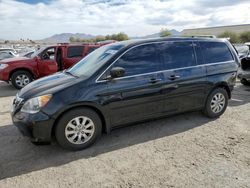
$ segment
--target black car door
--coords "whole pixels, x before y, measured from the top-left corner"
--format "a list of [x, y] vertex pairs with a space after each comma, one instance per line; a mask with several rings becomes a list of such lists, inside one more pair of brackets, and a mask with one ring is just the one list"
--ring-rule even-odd
[[106, 74], [109, 75], [110, 70], [115, 67], [121, 67], [125, 69], [125, 73], [123, 77], [113, 79], [108, 81], [108, 87], [109, 95], [108, 106], [110, 113], [111, 120], [111, 124], [114, 126], [147, 119], [159, 116], [161, 115], [164, 104], [163, 98], [163, 94], [161, 92], [162, 86], [164, 79], [158, 54], [155, 44], [144, 44], [134, 47], [132, 47], [113, 63], [111, 67], [107, 70]]
[[[173, 86], [168, 91], [165, 96], [165, 106], [164, 108], [166, 112], [171, 113], [186, 111], [201, 108], [204, 104], [204, 94], [206, 83], [206, 68], [197, 64], [195, 49], [194, 46], [196, 45], [191, 41], [178, 41], [174, 42], [166, 42], [162, 44], [161, 49], [161, 53], [163, 58], [165, 71], [164, 73], [165, 79], [169, 86]], [[169, 106], [172, 106], [172, 110], [169, 111]]]

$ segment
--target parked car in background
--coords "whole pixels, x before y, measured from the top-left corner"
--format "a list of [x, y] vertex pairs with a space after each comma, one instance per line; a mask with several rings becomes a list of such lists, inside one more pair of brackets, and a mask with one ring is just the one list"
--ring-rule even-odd
[[33, 80], [61, 71], [70, 67], [76, 63], [88, 54], [103, 45], [100, 44], [86, 44], [80, 45], [58, 44], [60, 45], [51, 46], [43, 48], [33, 53], [30, 58], [25, 57], [13, 58], [8, 59], [0, 61], [0, 80], [8, 82], [11, 82], [14, 87], [18, 89], [22, 88]]
[[110, 44], [98, 49], [67, 70], [35, 81], [23, 88], [17, 95], [13, 103], [12, 119], [15, 125], [26, 135], [32, 137], [33, 142], [50, 142], [53, 135], [62, 147], [73, 150], [79, 150], [87, 147], [94, 143], [101, 135], [102, 131], [109, 132], [113, 129], [124, 125], [188, 111], [201, 110], [209, 117], [216, 118], [223, 114], [227, 107], [236, 79], [240, 61], [235, 50], [227, 40], [202, 38], [158, 38], [160, 39], [132, 40]]
[[0, 51], [0, 60], [11, 58], [17, 57], [19, 56], [15, 54], [11, 51]]
[[18, 55], [18, 53], [15, 49], [11, 48], [0, 48], [0, 52], [7, 51], [7, 52], [11, 52], [16, 55]]
[[241, 68], [240, 68], [238, 73], [238, 77], [243, 85], [245, 85], [250, 86], [250, 43], [246, 43], [245, 45], [235, 46], [236, 50], [237, 48], [238, 53], [241, 63]]
[[234, 44], [234, 46], [238, 53], [239, 58], [242, 59], [248, 56], [249, 54], [249, 46], [248, 46], [244, 44]]

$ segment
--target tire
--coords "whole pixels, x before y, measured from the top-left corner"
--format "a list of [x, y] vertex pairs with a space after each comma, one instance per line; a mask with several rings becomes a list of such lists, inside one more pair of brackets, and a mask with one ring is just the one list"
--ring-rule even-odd
[[29, 72], [20, 70], [15, 72], [11, 75], [11, 82], [13, 86], [17, 89], [21, 89], [22, 88], [28, 84], [32, 81], [32, 76]]
[[[212, 118], [216, 118], [222, 115], [225, 111], [227, 107], [228, 103], [228, 94], [226, 90], [222, 88], [215, 88], [209, 95], [206, 101], [205, 107], [203, 111], [203, 112], [207, 117]], [[216, 96], [217, 98], [219, 100], [216, 100]]]
[[[75, 109], [71, 110], [62, 116], [59, 120], [56, 126], [55, 133], [55, 135], [56, 139], [60, 146], [66, 149], [75, 151], [84, 149], [95, 143], [97, 139], [101, 136], [102, 130], [102, 123], [100, 118], [98, 114], [94, 111], [90, 109], [86, 108], [77, 108], [79, 109]], [[85, 126], [83, 125], [84, 120], [85, 122]], [[93, 123], [93, 126], [89, 126], [92, 125]], [[87, 132], [84, 131], [89, 131]]]
[[250, 86], [250, 82], [248, 81], [244, 78], [243, 78], [240, 80], [242, 84], [246, 86]]

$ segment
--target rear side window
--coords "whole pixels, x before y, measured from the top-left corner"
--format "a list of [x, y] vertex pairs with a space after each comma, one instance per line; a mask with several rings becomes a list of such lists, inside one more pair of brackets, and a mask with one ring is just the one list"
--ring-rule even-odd
[[192, 42], [168, 42], [160, 44], [160, 46], [162, 59], [164, 63], [164, 69], [171, 69], [182, 68], [196, 65], [196, 62]]
[[147, 44], [141, 46], [135, 47], [131, 49], [120, 58], [116, 61], [112, 67], [121, 67], [125, 69], [125, 76], [130, 76], [140, 74], [148, 73], [158, 71], [160, 70], [160, 63], [159, 59], [157, 55], [156, 48], [155, 44]]
[[222, 42], [200, 42], [200, 47], [201, 47], [204, 60], [205, 63], [207, 64], [211, 63], [215, 63], [229, 61], [233, 60], [233, 57], [226, 44]]
[[88, 53], [90, 53], [97, 49], [99, 47], [89, 47], [88, 49]]
[[70, 46], [72, 47], [68, 47], [67, 52], [67, 57], [69, 58], [78, 57], [82, 57], [84, 47], [82, 46]]

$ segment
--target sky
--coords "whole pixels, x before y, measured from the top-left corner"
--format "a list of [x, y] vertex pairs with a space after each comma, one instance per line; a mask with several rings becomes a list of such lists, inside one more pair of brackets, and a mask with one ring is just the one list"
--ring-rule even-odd
[[0, 39], [5, 39], [16, 40], [22, 38], [28, 38], [33, 40], [46, 38], [54, 34], [65, 33], [83, 33], [95, 35], [103, 35], [121, 32], [124, 32], [130, 36], [142, 36], [159, 32], [161, 28], [174, 29], [181, 31], [184, 29], [193, 28], [227, 25], [246, 24], [250, 24], [250, 0], [158, 0], [0, 0]]

